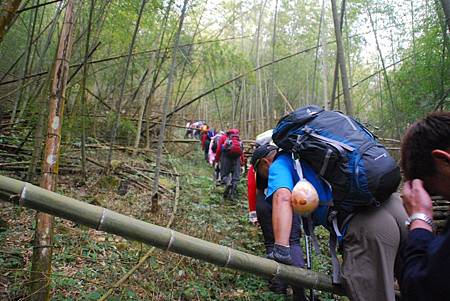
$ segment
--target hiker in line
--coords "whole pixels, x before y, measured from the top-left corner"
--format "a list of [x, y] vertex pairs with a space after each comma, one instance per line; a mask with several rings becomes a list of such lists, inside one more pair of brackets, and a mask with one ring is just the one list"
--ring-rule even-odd
[[203, 121], [197, 121], [192, 123], [191, 123], [190, 127], [192, 128], [193, 136], [196, 139], [200, 139], [200, 134], [201, 126], [203, 125]]
[[188, 138], [193, 138], [193, 128], [191, 126], [193, 122], [192, 120], [191, 120], [187, 122], [185, 128], [186, 129], [184, 137], [185, 139]]
[[436, 194], [450, 200], [450, 111], [431, 114], [410, 126], [402, 141], [401, 152], [401, 163], [406, 181], [402, 191], [403, 202], [409, 215], [409, 234], [402, 252], [402, 261], [403, 265], [400, 284], [402, 300], [424, 300], [428, 301], [449, 300], [450, 296], [450, 217], [448, 218], [442, 233], [436, 237], [433, 233], [433, 209], [430, 195]]
[[[268, 197], [272, 197], [273, 215], [273, 225], [275, 240], [273, 256], [278, 262], [287, 262], [291, 261], [289, 236], [292, 226], [293, 209], [291, 203], [292, 190], [301, 177], [299, 170], [303, 170], [303, 176], [307, 178], [308, 173], [332, 185], [322, 185], [324, 193], [332, 193], [333, 200], [325, 206], [320, 206], [313, 214], [314, 225], [321, 224], [330, 230], [330, 249], [335, 249], [333, 245], [339, 242], [343, 255], [343, 262], [340, 272], [334, 268], [333, 282], [337, 284], [341, 281], [350, 300], [376, 301], [381, 300], [394, 301], [394, 268], [399, 247], [406, 237], [406, 230], [404, 223], [407, 217], [399, 195], [395, 193], [400, 180], [400, 172], [394, 161], [369, 131], [350, 117], [338, 112], [325, 111], [316, 105], [300, 109], [280, 120], [272, 137], [276, 144], [289, 152], [285, 152], [277, 156], [269, 171], [269, 180]], [[333, 267], [340, 267], [336, 257], [332, 256]], [[358, 183], [350, 187], [355, 190], [345, 190], [349, 183]], [[347, 160], [339, 161], [345, 155]], [[349, 174], [339, 174], [344, 170]], [[305, 168], [311, 169], [305, 174]], [[359, 156], [356, 161], [352, 156]], [[347, 170], [342, 167], [347, 163]]]
[[[254, 152], [251, 159], [251, 165], [247, 176], [248, 180], [249, 219], [254, 224], [259, 224], [263, 234], [266, 253], [268, 257], [273, 253], [274, 241], [274, 234], [272, 226], [272, 206], [270, 202], [265, 200], [265, 195], [268, 185], [268, 177], [269, 169], [278, 151], [276, 146], [266, 144], [258, 147]], [[290, 255], [292, 259], [292, 265], [298, 267], [304, 267], [303, 253], [300, 244], [301, 229], [300, 226], [300, 218], [296, 213], [293, 218], [293, 224], [290, 234]], [[287, 284], [275, 278], [269, 281], [269, 289], [276, 293], [286, 294], [287, 288]], [[302, 287], [293, 288], [294, 300], [307, 300]]]
[[204, 154], [206, 162], [208, 162], [209, 164], [210, 158], [210, 154], [209, 156], [211, 141], [212, 143], [212, 139], [215, 135], [216, 134], [214, 129], [212, 128], [211, 128], [207, 131], [207, 135], [205, 143]]
[[211, 139], [209, 154], [209, 163], [213, 166], [214, 170], [214, 179], [216, 183], [216, 185], [220, 185], [220, 180], [221, 182], [220, 175], [220, 164], [219, 162], [215, 162], [216, 154], [218, 148], [218, 144], [221, 136], [225, 134], [223, 131], [220, 131], [214, 135]]
[[216, 155], [215, 162], [220, 162], [220, 169], [221, 183], [225, 185], [224, 198], [233, 200], [235, 196], [238, 184], [240, 179], [241, 167], [244, 163], [245, 160], [243, 154], [243, 144], [239, 136], [239, 130], [235, 129], [229, 129], [226, 134], [221, 136], [219, 140]]
[[208, 156], [210, 140], [210, 136], [211, 134], [209, 126], [206, 124], [204, 124], [201, 129], [201, 149], [203, 150], [204, 154], [205, 161], [208, 161]]
[[259, 160], [267, 156], [274, 150], [278, 149], [272, 142], [271, 138], [273, 130], [271, 129], [256, 136], [255, 143], [253, 147], [253, 152], [250, 167], [247, 174], [247, 190], [249, 215], [249, 219], [252, 224], [257, 225], [258, 223], [257, 215], [256, 210], [256, 201], [265, 198], [265, 191], [267, 188], [267, 176], [263, 180], [260, 176], [259, 178], [254, 166], [255, 162], [259, 162]]

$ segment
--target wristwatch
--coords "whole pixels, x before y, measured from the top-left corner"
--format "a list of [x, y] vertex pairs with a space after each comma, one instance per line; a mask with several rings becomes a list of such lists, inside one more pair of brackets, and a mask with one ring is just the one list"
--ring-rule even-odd
[[405, 221], [405, 225], [409, 228], [411, 224], [414, 220], [421, 220], [423, 221], [432, 227], [433, 227], [433, 221], [430, 217], [423, 213], [414, 213]]

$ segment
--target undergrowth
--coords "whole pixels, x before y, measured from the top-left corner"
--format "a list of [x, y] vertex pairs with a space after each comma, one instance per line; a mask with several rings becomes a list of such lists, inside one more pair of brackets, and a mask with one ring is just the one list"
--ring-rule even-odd
[[[181, 178], [181, 188], [178, 207], [172, 229], [199, 238], [264, 257], [263, 239], [260, 229], [250, 224], [247, 218], [246, 183], [243, 176], [238, 188], [238, 197], [236, 201], [226, 201], [222, 199], [223, 188], [214, 185], [212, 168], [207, 165], [199, 151], [190, 151], [186, 148], [178, 151], [184, 155], [172, 155], [165, 162], [175, 167]], [[285, 297], [271, 293], [267, 287], [267, 280], [248, 274], [222, 268], [194, 259], [156, 249], [147, 262], [143, 265], [123, 284], [115, 289], [109, 300], [285, 300]], [[120, 237], [90, 229], [71, 222], [56, 218], [54, 235], [52, 286], [53, 300], [97, 300], [119, 279], [138, 262], [141, 257], [150, 247]], [[34, 225], [34, 211], [15, 207], [4, 204], [0, 214], [0, 219], [6, 221], [6, 225], [0, 227], [0, 283], [0, 300], [28, 300], [31, 294], [28, 290], [29, 272], [31, 266], [32, 240]], [[107, 176], [99, 174], [91, 174], [87, 183], [80, 186], [76, 175], [60, 178], [59, 192], [77, 199], [105, 207], [159, 225], [166, 226], [172, 212], [174, 194], [166, 195], [161, 201], [161, 210], [156, 214], [150, 212], [149, 192], [132, 186], [124, 196], [116, 194], [120, 179], [116, 176]], [[330, 273], [327, 245], [321, 243], [322, 255], [315, 257], [313, 270]], [[162, 181], [166, 187], [175, 188], [174, 178], [165, 175]], [[326, 233], [319, 230], [318, 235], [321, 242], [326, 242]], [[318, 293], [321, 300], [331, 300], [331, 295]]]

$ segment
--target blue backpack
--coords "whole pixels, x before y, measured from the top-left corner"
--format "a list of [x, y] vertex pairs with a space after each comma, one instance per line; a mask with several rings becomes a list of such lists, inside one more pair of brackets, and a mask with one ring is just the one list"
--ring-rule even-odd
[[311, 105], [299, 109], [283, 117], [274, 129], [272, 138], [275, 144], [284, 150], [292, 152], [296, 158], [300, 158], [304, 160], [324, 179], [331, 185], [333, 193], [333, 208], [343, 225], [355, 212], [368, 206], [378, 206], [397, 190], [401, 179], [400, 170], [396, 162], [389, 154], [385, 147], [378, 142], [373, 134], [355, 119], [336, 111], [325, 111], [321, 107]]

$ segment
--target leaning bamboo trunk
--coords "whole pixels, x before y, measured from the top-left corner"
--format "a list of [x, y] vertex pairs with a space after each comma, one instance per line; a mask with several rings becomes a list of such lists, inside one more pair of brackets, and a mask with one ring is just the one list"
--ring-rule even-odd
[[124, 74], [120, 89], [120, 94], [117, 100], [116, 105], [115, 115], [113, 127], [111, 132], [110, 143], [110, 148], [108, 152], [107, 162], [106, 167], [106, 171], [109, 173], [111, 170], [111, 163], [113, 154], [113, 150], [117, 134], [118, 129], [120, 124], [120, 114], [122, 106], [122, 102], [124, 97], [126, 83], [133, 52], [135, 45], [138, 32], [142, 16], [143, 16], [144, 10], [146, 4], [146, 0], [141, 0], [141, 2], [137, 20], [135, 25], [133, 34], [131, 42], [129, 46], [128, 54], [125, 66]]
[[450, 0], [440, 0], [442, 5], [446, 21], [447, 26], [450, 33]]
[[[65, 97], [65, 92], [69, 68], [69, 61], [71, 54], [72, 47], [73, 15], [73, 9], [74, 5], [73, 0], [68, 0], [64, 22], [61, 33], [55, 61], [52, 69], [53, 75], [50, 87], [49, 112], [48, 125], [43, 164], [43, 174], [41, 180], [40, 186], [45, 189], [53, 191], [55, 189], [58, 171], [61, 134]], [[36, 218], [36, 228], [35, 232], [31, 274], [31, 300], [50, 300], [50, 282], [53, 238], [53, 216], [44, 213], [38, 212]]]
[[9, 29], [9, 28], [14, 19], [14, 18], [19, 7], [21, 2], [21, 0], [8, 0], [10, 1], [5, 1], [2, 5], [0, 13], [0, 44]]
[[276, 277], [297, 286], [331, 292], [338, 294], [343, 294], [342, 290], [332, 285], [330, 276], [308, 270], [281, 264], [274, 261], [249, 254], [183, 234], [166, 228], [141, 221], [101, 207], [96, 206], [46, 190], [28, 183], [6, 177], [0, 175], [0, 199], [61, 217], [92, 228], [121, 236], [148, 244], [164, 250], [206, 261], [216, 265], [250, 273], [256, 275], [268, 278]]
[[346, 110], [347, 115], [352, 115], [354, 114], [353, 110], [353, 106], [350, 92], [345, 61], [344, 47], [342, 42], [341, 27], [339, 17], [337, 11], [336, 4], [336, 0], [331, 0], [333, 17], [335, 33], [336, 38], [337, 50], [337, 56], [340, 68], [341, 77], [344, 95], [344, 99]]
[[167, 113], [169, 106], [169, 101], [172, 95], [173, 83], [176, 65], [176, 55], [178, 50], [181, 32], [188, 4], [188, 0], [184, 0], [182, 8], [177, 31], [175, 37], [174, 45], [172, 51], [172, 59], [170, 67], [168, 76], [166, 93], [164, 98], [162, 111], [162, 115], [157, 147], [155, 173], [153, 181], [152, 188], [151, 208], [152, 212], [156, 212], [159, 206], [158, 201], [159, 196], [158, 193], [158, 189], [160, 172], [164, 142], [167, 119], [168, 116]]
[[[335, 103], [337, 86], [339, 78], [339, 62], [337, 54], [336, 57], [335, 62], [334, 77], [331, 96], [329, 103], [329, 109], [333, 110], [335, 107]], [[343, 17], [344, 17], [346, 6], [346, 0], [342, 0], [341, 4], [340, 19], [340, 31], [342, 34], [342, 25], [344, 21]]]

